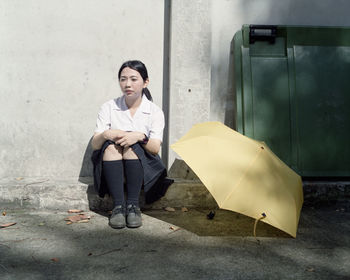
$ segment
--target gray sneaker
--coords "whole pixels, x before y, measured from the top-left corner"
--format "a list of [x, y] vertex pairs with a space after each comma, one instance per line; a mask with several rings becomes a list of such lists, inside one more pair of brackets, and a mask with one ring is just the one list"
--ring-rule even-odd
[[121, 205], [116, 205], [112, 211], [112, 212], [111, 216], [109, 220], [109, 225], [113, 228], [120, 229], [125, 227], [126, 226], [125, 213], [125, 207]]
[[126, 211], [127, 218], [126, 219], [126, 226], [130, 228], [136, 228], [142, 226], [142, 221], [140, 208], [134, 205], [128, 205]]

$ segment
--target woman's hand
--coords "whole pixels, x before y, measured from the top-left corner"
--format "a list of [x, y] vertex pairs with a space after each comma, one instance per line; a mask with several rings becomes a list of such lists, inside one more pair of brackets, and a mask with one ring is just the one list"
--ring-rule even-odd
[[103, 136], [105, 140], [110, 140], [114, 142], [116, 142], [123, 137], [124, 137], [127, 132], [117, 129], [108, 129], [110, 130], [106, 130], [103, 132]]
[[114, 142], [119, 145], [126, 148], [138, 142], [143, 140], [145, 136], [144, 133], [138, 132], [134, 131], [136, 132], [123, 132], [125, 133]]
[[110, 140], [114, 142], [118, 141], [117, 140], [122, 138], [126, 133], [125, 131], [124, 131], [116, 129], [112, 130], [107, 130], [103, 132], [99, 133], [95, 133], [92, 139], [92, 142], [91, 142], [93, 150], [97, 150], [101, 149], [102, 146], [105, 141]]
[[[95, 133], [95, 134], [92, 140], [92, 144], [93, 150], [97, 150], [101, 148], [103, 144], [106, 140], [110, 140], [121, 146], [126, 148], [138, 142], [143, 140], [145, 136], [142, 132], [127, 132], [120, 130], [107, 130], [102, 133]], [[157, 139], [149, 139], [148, 143], [143, 145], [146, 150], [153, 154], [158, 154], [160, 150], [161, 141]]]

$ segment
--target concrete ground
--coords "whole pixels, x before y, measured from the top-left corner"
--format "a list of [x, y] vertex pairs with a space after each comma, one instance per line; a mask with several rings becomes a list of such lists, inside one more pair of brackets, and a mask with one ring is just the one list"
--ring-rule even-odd
[[232, 212], [217, 210], [213, 221], [206, 218], [210, 209], [198, 209], [188, 208], [189, 212], [183, 212], [178, 207], [174, 213], [160, 209], [148, 209], [143, 212], [143, 224], [142, 228], [116, 230], [109, 227], [107, 213], [101, 212], [84, 211], [92, 217], [85, 223], [73, 223], [68, 225], [64, 218], [72, 215], [63, 210], [26, 208], [20, 207], [0, 206], [0, 225], [12, 222], [17, 224], [4, 228], [0, 228], [0, 279], [147, 279], [350, 279], [350, 202], [345, 200], [341, 202], [304, 205], [301, 216], [296, 240], [262, 222], [257, 225], [257, 238], [253, 237], [253, 220]]

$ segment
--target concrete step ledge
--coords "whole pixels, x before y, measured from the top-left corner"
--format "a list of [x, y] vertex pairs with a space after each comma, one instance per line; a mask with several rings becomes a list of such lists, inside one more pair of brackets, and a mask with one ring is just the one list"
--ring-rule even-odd
[[[4, 179], [0, 180], [0, 205], [2, 208], [13, 207], [62, 210], [76, 208], [84, 210], [110, 210], [112, 207], [112, 200], [108, 195], [103, 200], [95, 193], [92, 178], [85, 178], [79, 181], [75, 179], [60, 180], [49, 178], [27, 178], [18, 180], [12, 179]], [[175, 181], [168, 190], [165, 196], [153, 204], [145, 205], [143, 193], [141, 193], [140, 204], [142, 208], [153, 209], [161, 209], [165, 207], [189, 207], [194, 208], [209, 207], [207, 208], [216, 207], [216, 202], [201, 182], [197, 180], [191, 180], [175, 179]]]
[[8, 179], [9, 180], [3, 179], [0, 182], [0, 205], [5, 208], [8, 207], [34, 208], [43, 209], [58, 209], [77, 208], [85, 210], [89, 209], [88, 205], [87, 194], [88, 185], [75, 180], [58, 180], [50, 178], [26, 178], [22, 180]]
[[304, 199], [304, 203], [310, 205], [322, 203], [333, 203], [337, 201], [342, 201], [350, 199], [350, 181], [303, 181]]
[[[74, 178], [61, 180], [50, 178], [22, 178], [15, 179], [0, 179], [0, 208], [26, 208], [49, 209], [65, 210], [75, 208], [85, 210], [110, 210], [112, 207], [112, 200], [107, 196], [103, 199], [99, 198], [94, 190], [92, 178], [85, 178], [78, 180]], [[198, 180], [175, 179], [175, 183], [168, 190], [165, 196], [158, 201], [150, 205], [146, 205], [142, 194], [140, 202], [142, 208], [153, 209], [161, 209], [165, 207], [170, 207], [179, 208], [183, 207], [194, 208], [216, 208], [217, 204], [204, 185]], [[304, 182], [304, 197], [305, 203], [312, 204], [348, 199], [350, 198], [350, 182]]]

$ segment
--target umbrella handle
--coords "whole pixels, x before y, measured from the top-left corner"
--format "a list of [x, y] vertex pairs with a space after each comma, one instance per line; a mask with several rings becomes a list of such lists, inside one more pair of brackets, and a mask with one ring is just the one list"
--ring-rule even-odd
[[254, 230], [253, 232], [255, 239], [256, 237], [256, 228], [259, 221], [265, 218], [266, 218], [266, 214], [264, 213], [260, 214], [263, 216], [261, 217], [260, 218], [255, 220], [254, 226]]

